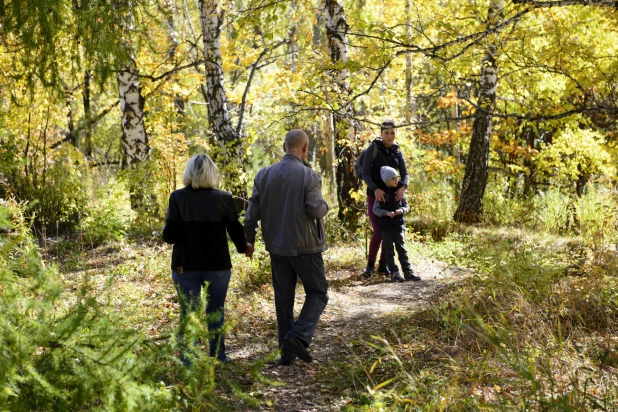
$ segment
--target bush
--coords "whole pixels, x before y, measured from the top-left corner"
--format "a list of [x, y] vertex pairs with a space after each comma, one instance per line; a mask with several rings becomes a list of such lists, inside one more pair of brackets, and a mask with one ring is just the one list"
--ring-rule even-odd
[[94, 246], [108, 241], [119, 240], [125, 235], [135, 217], [136, 213], [131, 208], [128, 190], [123, 183], [113, 180], [97, 191], [88, 208], [87, 215], [80, 221], [80, 229], [84, 231], [87, 242]]
[[543, 192], [533, 199], [533, 227], [548, 233], [561, 233], [567, 230], [571, 213], [570, 203], [571, 205], [571, 200], [569, 196], [562, 194], [558, 188], [550, 188], [547, 192]]
[[48, 233], [65, 232], [73, 231], [78, 224], [81, 211], [85, 209], [90, 195], [91, 181], [88, 169], [80, 152], [71, 146], [65, 146], [58, 150], [57, 157], [46, 162], [36, 161], [23, 168], [12, 168], [7, 173], [9, 179], [3, 192], [13, 195], [23, 202], [28, 204], [26, 211], [27, 215], [31, 217], [34, 224], [40, 230], [45, 229]]
[[[159, 230], [159, 225], [167, 207], [168, 192], [164, 198], [158, 199], [155, 193], [154, 169], [157, 167], [153, 161], [145, 161], [131, 166], [117, 174], [118, 181], [123, 183], [128, 190], [130, 206], [136, 213], [130, 230], [137, 235], [151, 234], [155, 227]], [[165, 201], [165, 207], [160, 207], [160, 201]]]
[[407, 191], [406, 196], [410, 209], [410, 217], [417, 216], [425, 220], [445, 222], [443, 221], [451, 221], [455, 212], [457, 206], [455, 200], [453, 186], [446, 182], [437, 183], [432, 181], [417, 179], [410, 181], [410, 189]]
[[[113, 306], [105, 303], [106, 290], [100, 295], [95, 295], [87, 277], [77, 286], [75, 294], [68, 295], [57, 280], [55, 271], [42, 263], [37, 244], [30, 235], [22, 206], [12, 201], [0, 201], [0, 318], [0, 365], [0, 409], [15, 411], [50, 410], [179, 410], [183, 392], [196, 397], [190, 401], [201, 405], [204, 398], [212, 393], [214, 361], [198, 352], [193, 369], [185, 372], [184, 384], [167, 386], [163, 381], [180, 372], [180, 364], [174, 355], [176, 340], [164, 336], [150, 340], [137, 331], [124, 325], [122, 314], [117, 314]], [[186, 333], [197, 338], [207, 339], [207, 331], [203, 319], [196, 319], [187, 325]]]
[[508, 196], [506, 188], [508, 183], [504, 178], [498, 177], [495, 179], [489, 179], [483, 201], [483, 207], [484, 211], [483, 216], [485, 222], [496, 225], [505, 225], [519, 227], [524, 227], [529, 219], [531, 213], [534, 209], [530, 201], [522, 199], [518, 192]]

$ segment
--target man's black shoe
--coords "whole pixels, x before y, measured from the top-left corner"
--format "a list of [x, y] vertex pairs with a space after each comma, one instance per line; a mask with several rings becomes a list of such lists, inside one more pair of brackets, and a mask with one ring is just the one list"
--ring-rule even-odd
[[280, 366], [289, 366], [293, 364], [294, 362], [294, 360], [286, 359], [278, 359], [275, 363], [275, 365]]
[[296, 355], [300, 359], [305, 362], [312, 362], [312, 357], [299, 339], [294, 336], [285, 336], [282, 347], [282, 352], [290, 352]]
[[277, 365], [288, 366], [292, 364], [293, 364], [296, 359], [296, 355], [292, 353], [287, 352], [285, 353], [281, 353], [281, 357], [280, 358], [276, 363]]
[[232, 361], [232, 359], [228, 356], [226, 356], [222, 358], [217, 358], [217, 361], [221, 363], [231, 363]]

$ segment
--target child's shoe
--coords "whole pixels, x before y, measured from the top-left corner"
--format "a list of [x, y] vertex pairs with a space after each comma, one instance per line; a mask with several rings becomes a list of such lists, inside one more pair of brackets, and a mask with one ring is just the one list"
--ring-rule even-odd
[[404, 277], [406, 281], [420, 281], [421, 279], [420, 277], [416, 275], [412, 269], [410, 268], [409, 270], [405, 271], [404, 272]]
[[404, 278], [399, 271], [396, 271], [392, 273], [391, 277], [391, 281], [394, 282], [404, 282]]
[[379, 262], [378, 269], [378, 274], [380, 274], [385, 276], [389, 276], [392, 274], [391, 273], [385, 261], [384, 260], [380, 260]]

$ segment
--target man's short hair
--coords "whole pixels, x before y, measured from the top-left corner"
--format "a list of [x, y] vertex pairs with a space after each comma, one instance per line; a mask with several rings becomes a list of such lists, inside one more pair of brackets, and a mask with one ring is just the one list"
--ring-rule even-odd
[[308, 141], [308, 137], [306, 133], [302, 130], [298, 129], [294, 129], [287, 132], [285, 138], [285, 143], [288, 148], [293, 149], [299, 149], [303, 147]]

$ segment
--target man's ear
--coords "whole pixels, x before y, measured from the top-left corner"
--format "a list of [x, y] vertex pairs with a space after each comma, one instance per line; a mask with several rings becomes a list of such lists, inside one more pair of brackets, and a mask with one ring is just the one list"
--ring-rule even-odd
[[283, 147], [284, 154], [285, 153], [287, 153], [287, 147], [285, 142], [284, 141], [282, 148]]
[[308, 151], [308, 142], [304, 144], [303, 149], [302, 148], [303, 153], [307, 153]]

